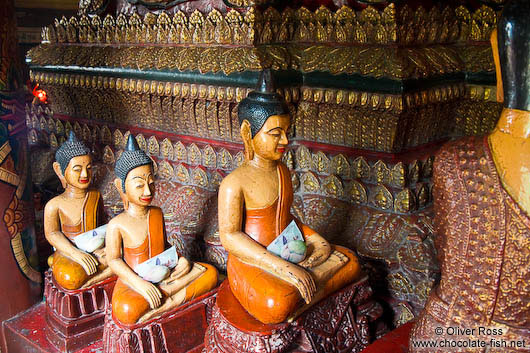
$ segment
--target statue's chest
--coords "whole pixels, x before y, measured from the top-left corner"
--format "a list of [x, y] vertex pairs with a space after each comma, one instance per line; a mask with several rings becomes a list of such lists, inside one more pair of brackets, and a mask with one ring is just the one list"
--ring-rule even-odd
[[278, 199], [279, 194], [279, 190], [277, 173], [275, 172], [271, 175], [261, 175], [261, 174], [250, 176], [245, 180], [243, 187], [246, 207], [255, 209], [258, 208], [263, 208], [268, 206]]
[[136, 248], [142, 245], [145, 241], [148, 235], [148, 224], [147, 220], [141, 220], [130, 218], [129, 217], [123, 226], [123, 234], [122, 235], [124, 246], [128, 248]]
[[82, 218], [84, 199], [63, 199], [61, 203], [59, 217], [60, 215], [61, 224], [70, 225], [70, 226], [77, 225], [81, 222]]

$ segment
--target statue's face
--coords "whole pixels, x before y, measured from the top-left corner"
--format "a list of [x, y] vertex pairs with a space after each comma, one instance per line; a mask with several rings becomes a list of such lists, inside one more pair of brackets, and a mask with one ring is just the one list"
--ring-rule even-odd
[[265, 123], [252, 140], [254, 153], [267, 160], [279, 160], [284, 152], [288, 143], [287, 135], [287, 131], [290, 125], [290, 117], [287, 113], [282, 115], [273, 115], [269, 117]]
[[144, 165], [135, 168], [129, 172], [125, 181], [125, 193], [128, 201], [139, 206], [148, 206], [152, 201], [154, 196], [155, 190], [153, 170], [151, 165]]
[[73, 157], [70, 161], [64, 173], [64, 177], [66, 181], [66, 183], [77, 188], [83, 189], [87, 189], [89, 187], [92, 176], [92, 158], [88, 155], [83, 155], [81, 156]]

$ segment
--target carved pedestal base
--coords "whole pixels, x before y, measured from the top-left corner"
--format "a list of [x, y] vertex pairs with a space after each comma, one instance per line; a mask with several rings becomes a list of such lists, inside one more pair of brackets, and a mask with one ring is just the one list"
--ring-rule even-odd
[[266, 325], [257, 321], [246, 312], [233, 295], [227, 280], [220, 285], [217, 302], [214, 308], [212, 318], [205, 337], [205, 353], [272, 353], [295, 352], [360, 352], [371, 342], [382, 335], [386, 331], [386, 327], [379, 320], [382, 314], [382, 309], [380, 305], [372, 300], [372, 292], [366, 277], [348, 286], [319, 302], [291, 323], [286, 323], [275, 325]]
[[218, 289], [215, 289], [157, 318], [141, 324], [131, 325], [123, 325], [116, 322], [112, 319], [112, 313], [109, 307], [105, 316], [105, 322], [103, 342], [104, 351], [115, 353], [198, 353], [202, 352], [204, 341], [204, 335], [210, 321], [211, 315]]
[[76, 290], [67, 290], [60, 288], [53, 278], [50, 269], [45, 275], [46, 319], [46, 337], [55, 348], [62, 352], [72, 352], [88, 346], [102, 338], [105, 310], [109, 305], [116, 278], [114, 277], [108, 279], [88, 288]]

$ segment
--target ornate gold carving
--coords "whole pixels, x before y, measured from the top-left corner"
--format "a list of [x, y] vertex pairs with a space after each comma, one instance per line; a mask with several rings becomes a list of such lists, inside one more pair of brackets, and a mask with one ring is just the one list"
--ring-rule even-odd
[[208, 168], [213, 169], [215, 169], [217, 164], [216, 158], [216, 154], [212, 147], [208, 145], [204, 148], [203, 153], [203, 162], [202, 164]]
[[320, 188], [320, 184], [317, 177], [311, 172], [307, 172], [302, 175], [301, 179], [301, 183], [303, 191], [311, 193], [316, 193]]
[[47, 126], [47, 122], [45, 118], [43, 117], [40, 118], [39, 126], [41, 130], [46, 130]]
[[115, 161], [115, 157], [114, 153], [112, 149], [109, 145], [107, 145], [104, 147], [103, 154], [103, 162], [106, 164], [110, 165], [114, 165]]
[[434, 156], [432, 156], [428, 158], [423, 162], [422, 175], [425, 178], [431, 178], [433, 173], [433, 170]]
[[419, 208], [423, 208], [427, 205], [430, 200], [430, 194], [428, 184], [422, 184], [418, 189], [418, 204]]
[[391, 210], [393, 206], [393, 197], [389, 190], [383, 185], [378, 185], [373, 189], [373, 193], [371, 193], [370, 198], [370, 204], [380, 209], [385, 210]]
[[406, 170], [403, 163], [402, 162], [398, 162], [397, 164], [393, 166], [391, 173], [391, 185], [398, 188], [404, 188], [406, 184], [407, 180], [406, 178], [407, 174], [406, 175]]
[[181, 183], [186, 184], [190, 182], [190, 177], [188, 169], [181, 164], [179, 164], [176, 169], [175, 172], [177, 178]]
[[100, 141], [101, 130], [97, 124], [93, 129], [92, 133], [91, 142], [96, 142]]
[[351, 174], [351, 170], [350, 165], [347, 159], [344, 155], [340, 154], [338, 154], [332, 158], [331, 164], [332, 166], [332, 173], [336, 174], [344, 178], [350, 178]]
[[336, 198], [340, 198], [342, 197], [344, 193], [344, 189], [341, 181], [334, 175], [331, 175], [325, 179], [322, 184], [324, 191], [329, 195]]
[[29, 144], [33, 145], [37, 144], [39, 139], [38, 140], [38, 135], [36, 130], [32, 129], [33, 130], [30, 130], [28, 138]]
[[167, 159], [171, 159], [172, 161], [174, 154], [173, 155], [174, 148], [173, 150], [173, 145], [169, 139], [165, 137], [161, 144], [161, 146], [162, 156]]
[[294, 168], [294, 159], [292, 150], [289, 150], [285, 152], [282, 157], [282, 162], [289, 168], [287, 169], [293, 170]]
[[298, 190], [300, 186], [300, 181], [297, 173], [292, 173], [292, 175], [291, 180], [293, 189], [295, 192], [298, 191]]
[[222, 181], [223, 180], [223, 176], [217, 171], [215, 171], [211, 174], [210, 183], [210, 184], [213, 189], [217, 189]]
[[219, 154], [217, 159], [218, 163], [218, 168], [226, 170], [231, 169], [232, 165], [232, 157], [230, 153], [224, 148], [222, 148], [219, 152]]
[[[68, 135], [71, 130], [72, 132], [72, 127], [70, 122], [68, 121], [67, 121], [64, 126], [64, 131], [66, 136]], [[44, 130], [46, 129], [42, 126], [42, 119], [41, 122], [41, 129]], [[98, 137], [99, 139], [99, 136]]]
[[373, 167], [374, 179], [378, 184], [383, 184], [388, 185], [390, 181], [390, 171], [386, 164], [380, 160], [378, 160], [374, 165]]
[[359, 205], [366, 204], [368, 201], [367, 193], [365, 187], [359, 182], [355, 180], [351, 180], [350, 190], [349, 188], [350, 192], [351, 201], [354, 203]]
[[234, 169], [242, 165], [245, 159], [243, 152], [238, 152], [234, 157], [233, 162], [234, 166]]
[[161, 161], [159, 167], [159, 175], [164, 178], [168, 180], [172, 178], [174, 174], [174, 170], [170, 163], [169, 163], [166, 161]]
[[303, 170], [307, 170], [311, 169], [312, 164], [312, 160], [311, 153], [308, 148], [304, 146], [300, 146], [296, 151], [296, 160], [297, 168]]
[[190, 164], [193, 165], [200, 165], [202, 161], [200, 149], [193, 143], [188, 146], [187, 151], [188, 149], [188, 159]]
[[[108, 145], [112, 144], [112, 135], [110, 130], [108, 126], [105, 125], [101, 130], [100, 140], [102, 144]], [[68, 130], [68, 127], [65, 128]]]
[[466, 87], [466, 98], [477, 101], [497, 102], [496, 98], [497, 90], [496, 86], [491, 86], [471, 85], [467, 84]]
[[[32, 126], [35, 129], [39, 129], [40, 125], [40, 124], [39, 120], [36, 115], [33, 115], [32, 120], [31, 118]], [[58, 129], [56, 130], [58, 134], [61, 134], [63, 132], [64, 128], [63, 127], [60, 133]]]
[[320, 174], [329, 174], [330, 168], [330, 162], [326, 155], [322, 152], [320, 151], [315, 154], [314, 154], [312, 158], [313, 166], [313, 170]]
[[[270, 6], [263, 14], [252, 8], [243, 16], [234, 10], [222, 15], [217, 9], [204, 14], [196, 11], [189, 15], [178, 10], [171, 18], [165, 11], [158, 15], [148, 12], [143, 19], [136, 13], [127, 19], [123, 14], [115, 19], [108, 16], [102, 21], [96, 15], [90, 24], [88, 19], [64, 18], [43, 29], [43, 42], [50, 46], [68, 41], [72, 43], [128, 44], [131, 49], [126, 56], [129, 67], [140, 67], [154, 63], [160, 68], [169, 69], [231, 72], [272, 67], [276, 69], [300, 68], [304, 71], [328, 71], [332, 73], [355, 73], [377, 77], [408, 78], [448, 73], [478, 65], [476, 72], [483, 71], [486, 64], [491, 71], [491, 55], [486, 46], [453, 45], [458, 41], [464, 43], [469, 40], [485, 42], [496, 22], [496, 14], [492, 9], [484, 6], [471, 15], [464, 7], [455, 10], [433, 6], [428, 12], [421, 6], [413, 12], [408, 6], [397, 8], [391, 4], [379, 10], [369, 6], [359, 12], [345, 6], [333, 12], [324, 6], [312, 12], [303, 7], [295, 11], [289, 8], [280, 13]], [[107, 61], [107, 67], [112, 60], [120, 64], [119, 55], [109, 55], [115, 48], [94, 51], [95, 56], [69, 54], [71, 60], [84, 60], [94, 63]], [[166, 48], [151, 47], [149, 52], [134, 46], [138, 43], [196, 44], [201, 46], [190, 48], [173, 46]], [[29, 53], [37, 64], [47, 54], [42, 46]], [[247, 45], [256, 43], [261, 45], [257, 48], [244, 47], [232, 48], [227, 45]], [[74, 46], [63, 51], [74, 53], [80, 46]], [[371, 103], [380, 104], [380, 97], [376, 95]]]
[[411, 183], [415, 183], [419, 180], [420, 176], [420, 166], [418, 161], [414, 161], [409, 167], [409, 179]]
[[174, 156], [175, 160], [182, 162], [187, 162], [188, 156], [187, 150], [183, 143], [180, 141], [178, 141], [174, 146]]
[[92, 134], [90, 129], [87, 124], [83, 124], [82, 131], [82, 136], [83, 140], [87, 141], [88, 142], [90, 141]]
[[122, 132], [118, 129], [116, 129], [113, 134], [113, 143], [116, 149], [117, 148], [122, 148], [124, 144], [124, 140]]
[[53, 133], [51, 133], [49, 137], [49, 139], [50, 147], [55, 148], [59, 147], [56, 135]]
[[400, 213], [406, 213], [410, 212], [415, 209], [415, 197], [414, 193], [410, 190], [408, 189], [404, 189], [397, 194], [394, 203], [394, 211]]
[[202, 168], [198, 167], [193, 170], [192, 175], [192, 181], [195, 185], [203, 187], [207, 187], [208, 185], [208, 178], [206, 173]]
[[370, 167], [364, 157], [357, 157], [353, 162], [353, 163], [352, 167], [354, 172], [354, 177], [360, 179], [368, 179], [370, 175]]
[[139, 146], [143, 151], [146, 151], [147, 147], [147, 143], [145, 137], [144, 138], [143, 134], [138, 134], [137, 136], [136, 134], [136, 139]]
[[155, 136], [151, 136], [148, 140], [147, 150], [150, 155], [154, 156], [158, 156], [160, 153], [160, 146]]
[[53, 120], [54, 119], [49, 119], [47, 122], [47, 128], [49, 132], [55, 132], [55, 124]]

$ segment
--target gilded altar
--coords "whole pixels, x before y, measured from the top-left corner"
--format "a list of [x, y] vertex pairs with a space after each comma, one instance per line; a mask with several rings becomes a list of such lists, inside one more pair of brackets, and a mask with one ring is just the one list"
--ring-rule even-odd
[[149, 1], [118, 0], [113, 12], [105, 1], [84, 1], [78, 16], [58, 19], [42, 30], [42, 44], [28, 52], [31, 80], [47, 92], [50, 104], [25, 107], [30, 143], [34, 146], [33, 163], [34, 180], [43, 184], [47, 177], [50, 152], [63, 142], [70, 129], [91, 146], [99, 165], [95, 176], [109, 214], [121, 212], [119, 195], [111, 185], [113, 166], [131, 133], [156, 163], [160, 191], [154, 202], [163, 209], [170, 242], [189, 258], [215, 263], [221, 270], [226, 270], [226, 255], [218, 236], [216, 196], [220, 180], [244, 161], [237, 117], [237, 104], [251, 91], [262, 68], [272, 68], [294, 118], [288, 150], [283, 160], [291, 171], [295, 195], [293, 213], [332, 242], [358, 251], [377, 294], [391, 307], [396, 324], [410, 320], [421, 310], [439, 273], [432, 220], [432, 172], [435, 153], [442, 143], [455, 136], [484, 134], [494, 127], [502, 106], [495, 102], [496, 91], [493, 60], [488, 40], [498, 18], [498, 8], [486, 6], [474, 7], [463, 0], [454, 5], [438, 4], [429, 8], [401, 2], [336, 1], [331, 5], [286, 6], [278, 2], [241, 0]]

